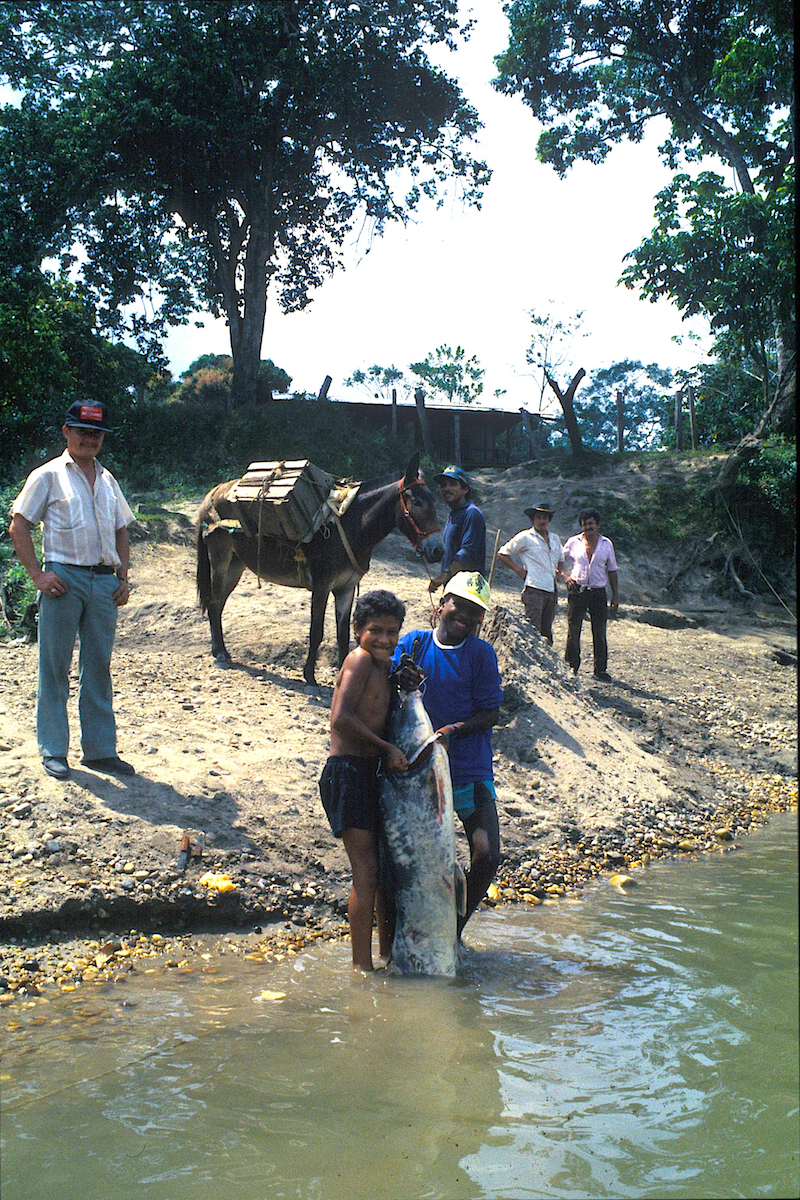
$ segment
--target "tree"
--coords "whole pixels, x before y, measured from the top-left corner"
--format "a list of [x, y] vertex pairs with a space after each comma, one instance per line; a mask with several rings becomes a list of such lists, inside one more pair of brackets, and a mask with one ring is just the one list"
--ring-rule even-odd
[[549, 385], [559, 401], [563, 412], [566, 428], [573, 454], [579, 455], [584, 452], [579, 425], [574, 405], [575, 392], [586, 374], [585, 368], [581, 368], [575, 373], [566, 388], [562, 388], [554, 374], [569, 360], [572, 343], [579, 331], [583, 314], [579, 312], [562, 318], [558, 317], [551, 303], [550, 311], [544, 317], [531, 311], [530, 315], [534, 331], [531, 343], [526, 354], [527, 361], [541, 370], [540, 396], [544, 391], [545, 385]]
[[[221, 404], [228, 408], [232, 406], [233, 359], [230, 355], [204, 354], [197, 359], [181, 374], [182, 383], [172, 398], [180, 401], [194, 400], [204, 404]], [[270, 358], [260, 362], [257, 380], [257, 403], [270, 403], [273, 399], [273, 391], [286, 392], [292, 383], [291, 377], [282, 369], [276, 366]]]
[[[654, 233], [631, 253], [622, 280], [653, 301], [663, 295], [676, 303], [685, 315], [703, 314], [715, 330], [737, 340], [740, 350], [761, 364], [765, 413], [778, 420], [793, 400], [795, 318], [792, 289], [793, 259], [794, 113], [791, 6], [774, 0], [603, 0], [591, 5], [577, 0], [515, 0], [509, 5], [510, 47], [497, 60], [499, 90], [520, 93], [545, 126], [538, 143], [538, 156], [563, 175], [577, 158], [601, 163], [616, 142], [640, 141], [650, 120], [667, 117], [671, 126], [660, 152], [672, 171], [710, 156], [730, 164], [735, 178], [731, 186], [715, 171], [680, 172], [658, 198]], [[770, 342], [774, 346], [775, 373], [770, 372]]]
[[[425, 359], [410, 365], [410, 370], [434, 392], [444, 396], [451, 404], [455, 399], [467, 405], [477, 400], [483, 390], [483, 371], [476, 356], [466, 357], [466, 352], [460, 345], [453, 349], [446, 345], [441, 345], [435, 351], [429, 352]], [[457, 464], [461, 464], [460, 414], [454, 410], [454, 456]]]
[[344, 382], [344, 386], [351, 388], [357, 387], [372, 398], [390, 401], [398, 384], [405, 384], [407, 389], [411, 386], [406, 384], [403, 372], [394, 366], [384, 367], [375, 364], [365, 371], [360, 369], [355, 370]]
[[[90, 289], [109, 328], [130, 327], [143, 341], [200, 307], [227, 318], [232, 343], [234, 403], [255, 399], [268, 287], [286, 312], [303, 308], [313, 291], [340, 262], [342, 244], [355, 223], [367, 220], [378, 233], [389, 220], [405, 220], [423, 197], [439, 198], [448, 178], [460, 180], [467, 202], [478, 203], [489, 172], [467, 149], [480, 123], [453, 80], [427, 58], [430, 46], [454, 46], [460, 29], [455, 0], [401, 3], [396, 0], [258, 0], [97, 0], [91, 4], [4, 3], [0, 3], [0, 66], [4, 78], [25, 93], [21, 108], [2, 110], [0, 184], [25, 214], [29, 260], [59, 253]], [[412, 185], [403, 195], [396, 181], [404, 176]]]
[[584, 443], [591, 449], [612, 452], [617, 448], [616, 393], [621, 393], [624, 409], [625, 440], [625, 450], [649, 450], [661, 444], [666, 427], [670, 400], [665, 393], [672, 383], [672, 372], [653, 363], [646, 366], [639, 361], [624, 360], [593, 372], [576, 409]]
[[0, 477], [17, 470], [23, 457], [57, 442], [65, 411], [75, 399], [98, 400], [108, 405], [115, 424], [135, 401], [154, 369], [140, 355], [124, 346], [113, 346], [98, 333], [94, 310], [77, 289], [65, 281], [55, 281], [37, 271], [12, 277], [0, 275], [0, 436], [4, 451]]

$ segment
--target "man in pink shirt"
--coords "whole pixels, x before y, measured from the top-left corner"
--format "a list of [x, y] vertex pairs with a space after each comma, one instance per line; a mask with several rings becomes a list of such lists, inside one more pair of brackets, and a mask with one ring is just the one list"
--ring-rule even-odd
[[568, 628], [565, 658], [576, 675], [579, 669], [581, 628], [584, 617], [588, 613], [591, 624], [593, 645], [594, 677], [607, 682], [612, 679], [607, 670], [608, 653], [606, 631], [608, 609], [606, 585], [611, 585], [611, 611], [616, 614], [619, 605], [618, 586], [618, 568], [612, 541], [599, 533], [600, 515], [596, 509], [589, 508], [581, 510], [579, 517], [582, 533], [567, 540], [564, 546], [564, 557], [573, 561], [572, 573], [561, 572], [561, 577], [568, 588]]

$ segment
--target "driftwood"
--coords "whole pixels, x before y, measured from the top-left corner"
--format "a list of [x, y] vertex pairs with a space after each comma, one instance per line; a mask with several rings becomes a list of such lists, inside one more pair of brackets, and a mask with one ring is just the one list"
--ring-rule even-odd
[[720, 535], [720, 531], [716, 531], [708, 537], [704, 539], [699, 543], [686, 561], [680, 565], [670, 578], [665, 587], [665, 591], [669, 594], [678, 580], [691, 569], [714, 544], [716, 540]]
[[750, 600], [755, 600], [755, 595], [745, 587], [736, 570], [735, 565], [735, 560], [738, 554], [745, 548], [743, 543], [739, 543], [729, 551], [725, 561], [724, 576], [730, 575], [731, 578], [739, 594]]

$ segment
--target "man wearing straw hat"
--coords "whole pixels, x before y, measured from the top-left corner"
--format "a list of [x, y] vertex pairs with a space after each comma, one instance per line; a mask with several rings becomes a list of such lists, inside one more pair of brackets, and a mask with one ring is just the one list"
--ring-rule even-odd
[[553, 642], [552, 625], [557, 602], [556, 579], [563, 578], [566, 582], [564, 553], [559, 537], [548, 528], [554, 511], [541, 502], [523, 511], [531, 521], [531, 528], [518, 533], [502, 546], [497, 558], [523, 580], [522, 601], [526, 617], [552, 646]]
[[430, 580], [429, 591], [434, 592], [456, 574], [467, 571], [485, 575], [486, 545], [486, 524], [482, 513], [471, 499], [472, 485], [461, 467], [452, 464], [434, 477], [434, 481], [440, 485], [442, 499], [451, 511], [442, 533], [444, 548], [441, 573]]

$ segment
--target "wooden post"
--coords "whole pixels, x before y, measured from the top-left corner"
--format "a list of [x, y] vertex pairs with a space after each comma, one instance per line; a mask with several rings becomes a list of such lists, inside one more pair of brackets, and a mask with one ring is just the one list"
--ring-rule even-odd
[[396, 439], [398, 430], [397, 423], [397, 395], [396, 388], [392, 388], [391, 415], [391, 436]]
[[333, 379], [328, 375], [326, 375], [317, 397], [318, 401], [322, 401], [327, 399], [329, 389]]
[[675, 442], [675, 450], [682, 450], [682, 389], [676, 393], [675, 400], [674, 420]]
[[690, 426], [691, 441], [692, 451], [698, 450], [698, 444], [693, 387], [690, 383], [686, 387], [686, 391], [688, 403]]
[[617, 452], [623, 452], [624, 446], [624, 415], [623, 396], [622, 389], [615, 389], [616, 413], [617, 443]]
[[461, 466], [461, 442], [460, 419], [460, 415], [458, 411], [454, 410], [453, 415], [454, 437], [454, 460], [457, 465]]
[[422, 388], [416, 388], [414, 395], [423, 441], [423, 445], [425, 452], [430, 458], [434, 458], [433, 444], [431, 438], [424, 402], [424, 398], [425, 394]]
[[501, 533], [501, 529], [498, 528], [496, 535], [490, 570], [488, 582], [491, 588], [491, 586], [495, 569], [496, 561]]

